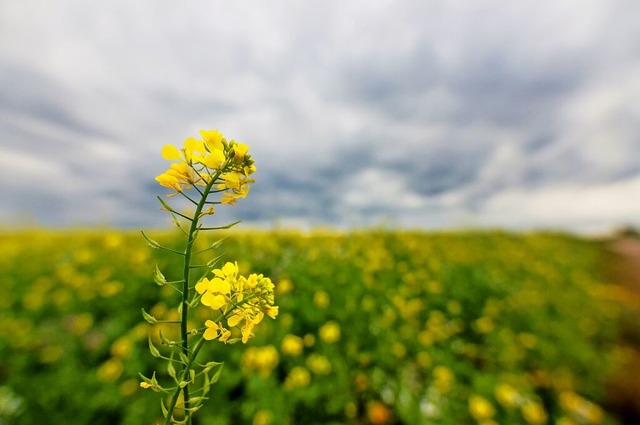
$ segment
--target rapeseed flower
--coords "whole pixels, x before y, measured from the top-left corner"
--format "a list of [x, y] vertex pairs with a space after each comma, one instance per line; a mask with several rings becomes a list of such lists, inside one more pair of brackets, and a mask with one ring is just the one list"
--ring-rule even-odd
[[212, 271], [215, 277], [211, 279], [203, 278], [196, 284], [195, 289], [201, 296], [200, 303], [216, 311], [221, 312], [226, 320], [226, 327], [211, 321], [207, 321], [205, 335], [205, 339], [218, 339], [224, 342], [229, 338], [223, 339], [228, 334], [218, 329], [238, 328], [241, 332], [241, 339], [244, 344], [254, 336], [253, 331], [254, 327], [262, 321], [265, 315], [274, 318], [278, 315], [278, 307], [274, 305], [274, 285], [270, 279], [260, 274], [252, 274], [247, 277], [239, 276], [237, 263], [228, 262], [222, 267]]
[[338, 323], [334, 321], [329, 321], [319, 328], [319, 333], [320, 339], [325, 342], [330, 344], [339, 341], [341, 336], [340, 327]]
[[491, 419], [495, 414], [495, 409], [491, 403], [485, 398], [479, 395], [471, 395], [468, 400], [469, 409], [470, 415], [479, 422]]
[[216, 184], [217, 191], [224, 192], [219, 202], [224, 204], [235, 205], [237, 199], [246, 197], [249, 191], [249, 185], [255, 181], [249, 177], [256, 170], [247, 145], [233, 141], [227, 141], [218, 130], [203, 130], [199, 132], [203, 140], [190, 137], [185, 140], [181, 149], [171, 145], [165, 145], [162, 149], [162, 157], [166, 160], [179, 162], [172, 163], [168, 170], [154, 178], [159, 184], [175, 191], [172, 196], [190, 189], [194, 186], [209, 186]]
[[281, 347], [283, 354], [291, 356], [297, 356], [301, 354], [303, 350], [304, 344], [304, 340], [299, 337], [294, 335], [288, 334], [283, 339]]

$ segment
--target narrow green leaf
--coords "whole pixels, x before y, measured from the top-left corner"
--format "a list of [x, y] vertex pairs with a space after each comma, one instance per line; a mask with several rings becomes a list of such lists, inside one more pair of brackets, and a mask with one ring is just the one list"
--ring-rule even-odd
[[211, 384], [215, 384], [218, 381], [222, 371], [224, 364], [221, 364], [217, 371], [215, 372], [211, 378]]
[[175, 368], [173, 364], [173, 353], [172, 351], [170, 358], [169, 363], [168, 361], [167, 371], [170, 377], [172, 377], [177, 384], [176, 376], [176, 372]]
[[161, 355], [158, 349], [152, 343], [150, 335], [149, 336], [148, 341], [149, 345], [149, 349], [151, 353], [151, 355], [157, 358], [161, 356]]
[[164, 418], [165, 417], [166, 418], [168, 414], [168, 409], [165, 407], [164, 402], [161, 398], [160, 400], [161, 406], [161, 410]]
[[156, 318], [148, 313], [146, 312], [144, 308], [142, 308], [141, 311], [142, 311], [142, 315], [145, 320], [146, 321], [151, 324], [155, 324], [158, 322]]
[[149, 238], [144, 232], [145, 231], [141, 231], [142, 234], [144, 238], [147, 242], [150, 247], [156, 249], [160, 248], [161, 246], [158, 242]]
[[155, 272], [154, 279], [155, 283], [159, 285], [160, 286], [167, 284], [166, 278], [165, 277], [160, 270], [157, 264], [156, 264], [155, 268]]
[[204, 373], [204, 382], [202, 390], [203, 394], [205, 395], [209, 393], [211, 382], [210, 384], [210, 379], [208, 375], [208, 371]]
[[160, 202], [164, 209], [170, 212], [172, 212], [174, 211], [172, 207], [165, 201], [159, 196], [157, 196], [157, 198]]

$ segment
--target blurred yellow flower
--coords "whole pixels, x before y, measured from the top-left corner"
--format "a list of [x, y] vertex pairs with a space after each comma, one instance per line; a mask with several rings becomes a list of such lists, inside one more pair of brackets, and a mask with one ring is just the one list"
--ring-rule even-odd
[[304, 343], [303, 339], [299, 337], [294, 335], [288, 334], [283, 339], [281, 347], [283, 354], [291, 356], [297, 356], [301, 354], [303, 350]]
[[328, 307], [330, 303], [330, 297], [328, 293], [324, 291], [320, 290], [315, 292], [313, 299], [314, 304], [319, 308], [324, 309]]
[[103, 363], [97, 370], [97, 375], [99, 379], [105, 382], [110, 383], [115, 381], [119, 378], [123, 371], [123, 365], [121, 361], [117, 359], [112, 358]]
[[479, 395], [473, 395], [470, 396], [468, 400], [469, 410], [470, 414], [478, 421], [482, 421], [490, 419], [495, 415], [495, 410], [492, 404], [485, 398]]
[[433, 371], [434, 381], [434, 386], [441, 394], [445, 394], [450, 391], [455, 378], [453, 372], [448, 367], [440, 365], [435, 367]]
[[332, 372], [332, 367], [330, 361], [324, 356], [320, 354], [314, 353], [307, 358], [306, 363], [309, 369], [314, 373], [318, 375], [326, 375]]
[[271, 412], [265, 410], [261, 410], [257, 412], [256, 413], [253, 418], [252, 425], [269, 425], [271, 424], [273, 420], [273, 416]]
[[503, 406], [507, 408], [513, 408], [517, 406], [520, 400], [520, 396], [518, 392], [510, 385], [505, 383], [501, 383], [496, 386], [495, 393], [496, 400]]
[[539, 425], [543, 424], [547, 422], [547, 416], [546, 412], [541, 404], [532, 401], [528, 401], [521, 407], [521, 411], [522, 415], [526, 422], [532, 425]]
[[285, 379], [284, 386], [285, 388], [289, 389], [306, 387], [310, 382], [311, 378], [309, 372], [304, 368], [299, 366], [295, 366], [290, 372]]
[[265, 346], [263, 347], [250, 347], [243, 353], [241, 362], [245, 370], [256, 372], [263, 377], [267, 377], [277, 365], [279, 361], [278, 353], [275, 347], [271, 346]]
[[333, 321], [329, 321], [319, 328], [319, 335], [321, 340], [327, 343], [334, 343], [340, 340], [341, 334], [340, 326], [337, 322]]

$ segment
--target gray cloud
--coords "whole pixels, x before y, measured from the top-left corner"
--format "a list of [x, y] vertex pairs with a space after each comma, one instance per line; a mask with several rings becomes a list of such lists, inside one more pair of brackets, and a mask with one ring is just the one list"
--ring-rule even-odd
[[[6, 182], [0, 195], [0, 221], [11, 222], [28, 212], [40, 223], [55, 225], [103, 223], [141, 227], [169, 222], [159, 211], [154, 197], [163, 192], [152, 179], [166, 167], [158, 152], [165, 143], [178, 144], [201, 128], [216, 128], [251, 145], [258, 167], [257, 182], [248, 199], [220, 215], [221, 220], [240, 218], [255, 224], [291, 223], [307, 225], [370, 225], [385, 220], [401, 226], [434, 227], [477, 224], [522, 227], [602, 228], [639, 220], [625, 202], [640, 175], [640, 86], [636, 77], [640, 71], [640, 5], [631, 0], [565, 2], [507, 3], [496, 0], [461, 5], [431, 1], [399, 1], [299, 3], [283, 0], [266, 3], [129, 2], [89, 3], [72, 0], [46, 3], [27, 1], [0, 4], [0, 178]], [[560, 199], [591, 199], [588, 211], [578, 211]]]

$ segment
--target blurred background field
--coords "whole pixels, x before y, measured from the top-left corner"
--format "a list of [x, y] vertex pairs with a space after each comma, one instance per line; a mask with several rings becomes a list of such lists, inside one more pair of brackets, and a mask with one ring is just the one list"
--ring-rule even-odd
[[[560, 424], [621, 424], [633, 419], [633, 362], [634, 358], [633, 308], [637, 308], [637, 295], [612, 281], [615, 254], [601, 242], [558, 233], [513, 233], [498, 231], [421, 232], [373, 230], [344, 232], [340, 231], [231, 231], [223, 244], [224, 260], [238, 259], [241, 272], [265, 273], [275, 281], [280, 317], [261, 323], [251, 343], [227, 346], [211, 341], [201, 353], [202, 359], [226, 362], [209, 401], [196, 417], [197, 424]], [[170, 280], [180, 267], [175, 259], [149, 247], [139, 233], [122, 231], [75, 231], [25, 230], [0, 234], [0, 424], [155, 424], [160, 412], [156, 393], [139, 388], [138, 371], [148, 374], [161, 365], [148, 353], [147, 336], [156, 339], [159, 328], [142, 321], [141, 307], [159, 318], [176, 317], [177, 293], [152, 281], [156, 262]], [[179, 246], [178, 234], [160, 230], [150, 236], [170, 246]], [[163, 332], [172, 340], [178, 331], [163, 324]], [[198, 242], [205, 246], [213, 241], [204, 237]]]

